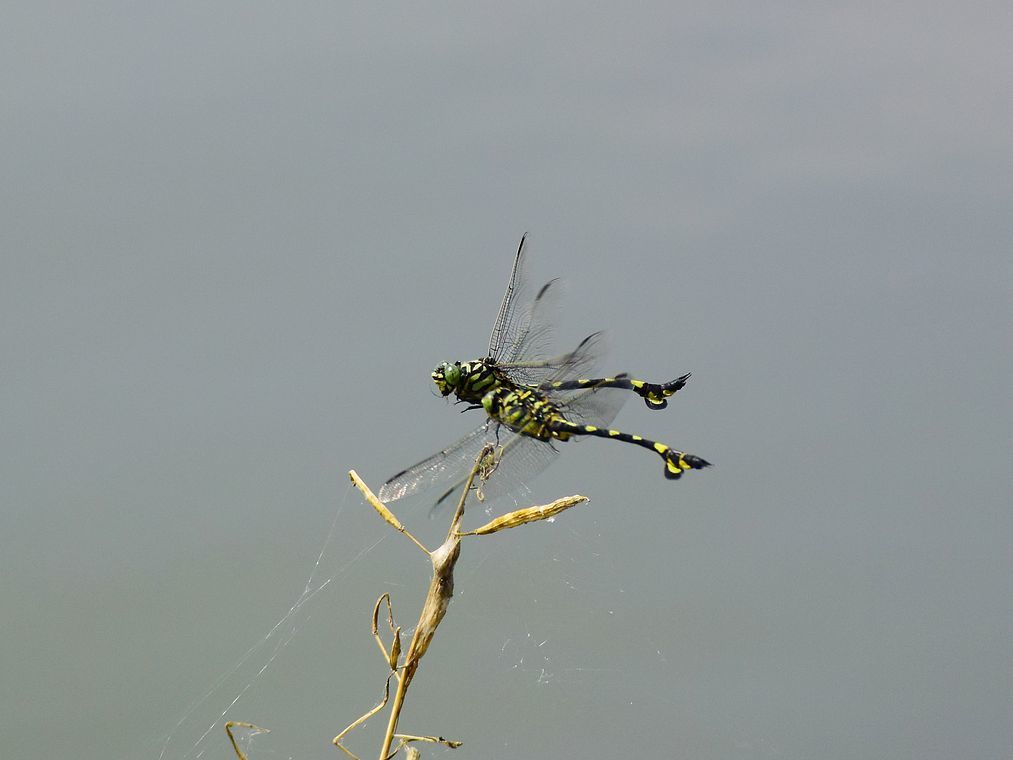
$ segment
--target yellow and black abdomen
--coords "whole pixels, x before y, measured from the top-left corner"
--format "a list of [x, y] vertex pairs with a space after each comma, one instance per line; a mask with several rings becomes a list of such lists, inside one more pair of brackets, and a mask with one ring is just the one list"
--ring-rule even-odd
[[648, 439], [638, 435], [629, 434], [615, 429], [598, 427], [593, 425], [576, 424], [558, 415], [547, 421], [547, 426], [554, 437], [563, 440], [572, 435], [588, 435], [610, 439], [633, 444], [653, 451], [661, 457], [665, 463], [665, 478], [678, 480], [685, 471], [704, 468], [710, 466], [709, 462], [695, 455], [676, 450], [665, 444]]
[[541, 383], [537, 389], [544, 391], [560, 391], [590, 389], [613, 388], [631, 390], [642, 398], [649, 409], [659, 410], [667, 407], [667, 399], [685, 386], [691, 374], [687, 374], [666, 383], [651, 383], [622, 374], [611, 377], [576, 379]]

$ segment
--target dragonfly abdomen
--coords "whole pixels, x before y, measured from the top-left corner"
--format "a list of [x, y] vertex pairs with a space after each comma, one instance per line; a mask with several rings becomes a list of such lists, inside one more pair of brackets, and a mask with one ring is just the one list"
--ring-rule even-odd
[[572, 422], [565, 415], [565, 411], [537, 391], [499, 387], [486, 395], [483, 400], [483, 406], [492, 418], [521, 434], [547, 441], [552, 439], [566, 441], [573, 436], [588, 435], [630, 443], [653, 451], [665, 461], [665, 477], [669, 479], [679, 479], [684, 471], [706, 468], [710, 463], [700, 457], [676, 450], [665, 444], [610, 428]]
[[665, 461], [665, 477], [669, 479], [679, 479], [683, 472], [694, 469], [701, 469], [710, 466], [709, 462], [697, 456], [676, 450], [665, 444], [636, 435], [630, 434], [614, 429], [573, 423], [558, 415], [548, 422], [548, 426], [555, 437], [565, 440], [561, 435], [590, 435], [634, 444], [653, 451]]
[[683, 388], [690, 377], [689, 373], [667, 383], [651, 383], [622, 374], [611, 377], [579, 379], [543, 383], [536, 387], [541, 391], [560, 391], [599, 388], [615, 388], [631, 390], [643, 398], [648, 408], [658, 410], [667, 408], [667, 398]]

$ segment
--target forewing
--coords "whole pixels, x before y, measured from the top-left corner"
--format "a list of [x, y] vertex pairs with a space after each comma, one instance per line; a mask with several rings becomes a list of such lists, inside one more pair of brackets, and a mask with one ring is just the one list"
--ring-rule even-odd
[[588, 337], [573, 352], [551, 355], [555, 323], [558, 316], [562, 285], [558, 279], [551, 280], [533, 293], [528, 275], [526, 237], [521, 241], [507, 288], [491, 335], [488, 355], [518, 384], [535, 385], [547, 380], [587, 376], [604, 350], [603, 333], [596, 333]]
[[554, 279], [541, 286], [530, 304], [517, 304], [517, 309], [527, 311], [526, 317], [519, 322], [519, 329], [510, 344], [504, 347], [499, 358], [499, 364], [509, 364], [526, 360], [536, 360], [548, 356], [552, 350], [554, 327], [558, 319], [560, 301], [563, 289], [560, 279]]
[[504, 358], [521, 334], [526, 331], [530, 320], [532, 302], [529, 281], [527, 275], [526, 234], [521, 240], [517, 251], [509, 282], [500, 307], [490, 338], [488, 356], [497, 360]]

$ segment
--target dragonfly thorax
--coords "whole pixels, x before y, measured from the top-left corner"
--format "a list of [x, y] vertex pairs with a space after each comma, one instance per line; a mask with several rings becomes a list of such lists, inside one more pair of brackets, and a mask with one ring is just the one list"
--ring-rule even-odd
[[562, 419], [557, 408], [541, 394], [531, 390], [511, 390], [506, 387], [500, 386], [488, 392], [482, 399], [482, 406], [490, 417], [513, 430], [541, 440], [546, 441], [554, 437], [564, 441], [570, 437], [567, 433], [557, 433], [550, 429], [550, 424], [554, 418]]

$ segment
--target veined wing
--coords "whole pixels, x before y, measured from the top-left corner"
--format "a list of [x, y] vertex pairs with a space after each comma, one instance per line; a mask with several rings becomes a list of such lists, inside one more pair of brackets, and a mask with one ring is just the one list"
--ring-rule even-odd
[[526, 304], [516, 303], [515, 307], [521, 318], [517, 323], [518, 328], [509, 345], [504, 347], [498, 359], [499, 365], [508, 364], [527, 359], [531, 360], [547, 356], [552, 349], [554, 327], [558, 317], [562, 289], [562, 282], [557, 278], [546, 283], [539, 289], [531, 303]]
[[[504, 426], [500, 428], [501, 444], [496, 450], [497, 464], [490, 477], [481, 486], [482, 495], [488, 500], [524, 491], [529, 492], [528, 483], [550, 465], [560, 453], [551, 443], [514, 432]], [[467, 480], [470, 468], [441, 494], [434, 505], [434, 510], [452, 496], [456, 496]]]
[[510, 363], [522, 357], [539, 358], [546, 355], [550, 349], [554, 319], [559, 303], [560, 282], [556, 280], [549, 281], [535, 292], [531, 286], [527, 270], [526, 234], [522, 239], [517, 252], [506, 291], [491, 334], [487, 356], [495, 360], [497, 364]]
[[531, 301], [529, 292], [530, 287], [526, 272], [527, 267], [526, 244], [526, 233], [521, 240], [515, 258], [510, 277], [490, 338], [487, 356], [497, 360], [504, 358], [505, 353], [515, 343], [520, 333], [525, 331], [529, 322]]
[[482, 448], [489, 442], [497, 446], [498, 465], [490, 478], [482, 487], [483, 494], [490, 498], [508, 494], [524, 488], [526, 482], [550, 465], [559, 453], [550, 443], [519, 434], [493, 420], [489, 420], [452, 445], [393, 476], [379, 488], [378, 498], [386, 503], [429, 490], [434, 487], [451, 483], [437, 501], [437, 505], [463, 486]]
[[532, 358], [500, 364], [514, 381], [520, 384], [532, 386], [555, 381], [589, 376], [597, 364], [600, 357], [606, 350], [606, 335], [602, 332], [597, 332], [588, 336], [572, 351], [552, 357], [542, 359]]
[[550, 395], [554, 402], [558, 404], [560, 411], [565, 418], [574, 423], [602, 427], [608, 427], [631, 395], [628, 390], [611, 387], [593, 387], [574, 391], [565, 391]]
[[429, 489], [440, 484], [466, 477], [480, 451], [487, 442], [495, 442], [497, 430], [501, 424], [488, 418], [484, 423], [457, 442], [393, 476], [381, 486], [378, 496], [382, 502], [391, 502]]
[[587, 337], [575, 350], [552, 356], [553, 329], [558, 315], [562, 284], [558, 279], [551, 280], [533, 293], [528, 276], [526, 235], [518, 249], [511, 275], [491, 336], [488, 354], [517, 384], [534, 385], [553, 379], [586, 376], [604, 350], [603, 333], [596, 333]]

